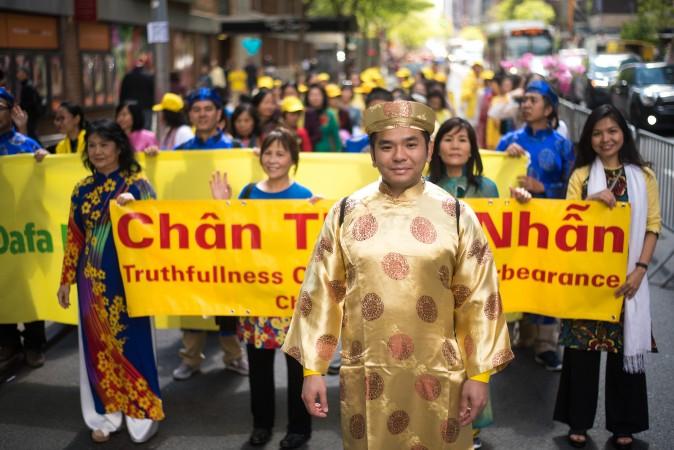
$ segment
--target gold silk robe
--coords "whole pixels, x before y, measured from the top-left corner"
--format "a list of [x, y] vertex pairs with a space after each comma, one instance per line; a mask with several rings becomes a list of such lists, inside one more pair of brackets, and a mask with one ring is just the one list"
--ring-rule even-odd
[[305, 368], [325, 373], [341, 333], [343, 347], [340, 386], [342, 437], [346, 449], [472, 449], [471, 426], [459, 427], [458, 415], [462, 383], [469, 377], [503, 368], [513, 358], [498, 289], [497, 274], [488, 243], [475, 214], [465, 203], [460, 202], [460, 236], [456, 236], [456, 199], [434, 184], [422, 180], [397, 198], [388, 195], [386, 185], [376, 182], [351, 195], [346, 205], [343, 225], [339, 225], [339, 202], [328, 214], [308, 267], [283, 350], [300, 361]]

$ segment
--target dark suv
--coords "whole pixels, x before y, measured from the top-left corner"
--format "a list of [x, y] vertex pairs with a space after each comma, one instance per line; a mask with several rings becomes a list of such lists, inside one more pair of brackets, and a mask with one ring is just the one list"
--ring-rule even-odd
[[625, 66], [619, 71], [616, 81], [611, 87], [611, 101], [636, 127], [666, 131], [674, 131], [674, 65], [663, 63], [650, 63], [646, 64], [630, 64]]

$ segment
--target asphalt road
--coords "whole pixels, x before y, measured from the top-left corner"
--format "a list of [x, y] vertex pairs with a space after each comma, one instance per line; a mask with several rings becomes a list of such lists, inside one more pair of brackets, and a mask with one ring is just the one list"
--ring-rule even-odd
[[[20, 367], [16, 376], [0, 384], [0, 449], [82, 449], [89, 448], [122, 449], [244, 449], [252, 424], [249, 409], [248, 383], [246, 378], [223, 370], [215, 336], [209, 336], [206, 361], [202, 373], [187, 381], [177, 382], [171, 378], [171, 371], [179, 361], [177, 355], [180, 344], [180, 332], [176, 330], [159, 330], [157, 336], [160, 380], [167, 418], [161, 425], [158, 435], [144, 445], [133, 445], [124, 431], [113, 436], [108, 443], [93, 445], [81, 417], [79, 401], [77, 344], [76, 333], [70, 332], [53, 344], [47, 354], [47, 363], [43, 368], [31, 371]], [[491, 386], [495, 424], [482, 432], [485, 449], [558, 449], [571, 448], [565, 442], [566, 427], [551, 420], [559, 375], [547, 372], [535, 364], [530, 350], [516, 350], [516, 361], [504, 372], [493, 377]], [[634, 449], [674, 449], [674, 391], [671, 384], [674, 371], [674, 290], [661, 289], [651, 283], [654, 332], [661, 353], [648, 356], [648, 385], [651, 430], [638, 434]], [[328, 377], [331, 412], [328, 420], [315, 420], [313, 437], [307, 449], [341, 449], [338, 407], [338, 377]], [[274, 438], [266, 448], [276, 448], [285, 430], [285, 365], [279, 353], [276, 362], [275, 374], [278, 383], [276, 410], [277, 423]], [[587, 449], [610, 449], [609, 434], [604, 428], [603, 393], [601, 393], [595, 425]], [[655, 256], [660, 261], [674, 249], [674, 235], [664, 233]], [[674, 261], [669, 261], [670, 272]]]

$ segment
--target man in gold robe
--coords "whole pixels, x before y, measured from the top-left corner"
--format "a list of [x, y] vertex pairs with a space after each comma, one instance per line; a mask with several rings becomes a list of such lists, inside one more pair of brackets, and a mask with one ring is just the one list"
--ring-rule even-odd
[[340, 386], [342, 437], [346, 449], [472, 449], [471, 423], [487, 402], [489, 375], [503, 368], [513, 358], [498, 289], [497, 273], [486, 237], [473, 210], [421, 176], [430, 155], [429, 141], [435, 122], [433, 110], [419, 103], [402, 101], [379, 104], [364, 111], [364, 127], [370, 136], [372, 161], [381, 173], [381, 179], [337, 203], [328, 215], [314, 249], [283, 350], [300, 361], [306, 371], [302, 397], [310, 415], [327, 417], [326, 387], [321, 375], [326, 371], [341, 334], [343, 347]]

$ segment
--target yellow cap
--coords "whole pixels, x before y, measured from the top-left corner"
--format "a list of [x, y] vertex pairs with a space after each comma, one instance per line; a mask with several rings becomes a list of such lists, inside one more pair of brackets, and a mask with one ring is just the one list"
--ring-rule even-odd
[[283, 83], [282, 80], [278, 79], [274, 79], [273, 86], [276, 88], [281, 87]]
[[410, 70], [408, 68], [404, 67], [402, 68], [401, 68], [395, 72], [395, 76], [399, 78], [406, 78], [411, 76], [412, 75]]
[[354, 92], [360, 94], [368, 94], [378, 85], [372, 82], [368, 81], [367, 82], [363, 82], [361, 85], [354, 88]]
[[427, 66], [421, 69], [421, 71], [423, 75], [426, 79], [431, 80], [433, 79], [435, 74], [432, 68], [431, 68]]
[[484, 67], [484, 62], [480, 59], [476, 59], [471, 62], [471, 67], [475, 66]]
[[334, 84], [328, 84], [325, 88], [326, 94], [328, 98], [333, 98], [340, 97], [342, 93], [341, 89], [338, 85]]
[[480, 74], [480, 78], [483, 80], [489, 80], [493, 79], [495, 75], [494, 71], [488, 69], [483, 71]]
[[183, 98], [174, 93], [168, 93], [164, 94], [162, 98], [161, 103], [154, 105], [152, 108], [153, 111], [159, 111], [166, 110], [174, 112], [179, 112], [183, 110], [184, 104]]
[[361, 72], [360, 77], [363, 82], [369, 82], [378, 85], [380, 81], [383, 81], [383, 77], [378, 67], [370, 67]]
[[306, 84], [299, 84], [298, 87], [298, 92], [301, 93], [306, 93], [308, 90], [308, 86], [307, 88]]
[[401, 87], [405, 89], [409, 89], [414, 85], [415, 81], [415, 80], [410, 78], [405, 80], [404, 80], [400, 83]]
[[304, 110], [304, 105], [298, 97], [292, 96], [286, 96], [281, 102], [281, 110], [283, 113], [288, 112], [298, 112]]
[[316, 78], [318, 81], [323, 82], [330, 81], [330, 76], [328, 73], [324, 72], [320, 73], [319, 73]]
[[268, 76], [262, 76], [258, 78], [257, 83], [257, 87], [261, 89], [262, 88], [272, 89], [274, 86], [274, 81], [272, 77]]
[[396, 101], [378, 104], [369, 108], [364, 111], [363, 118], [364, 129], [367, 134], [378, 132], [395, 128], [411, 128], [433, 133], [435, 126], [435, 114], [429, 106], [418, 102], [404, 101]]
[[443, 73], [436, 73], [434, 77], [434, 80], [438, 82], [443, 83], [447, 81], [447, 76]]

